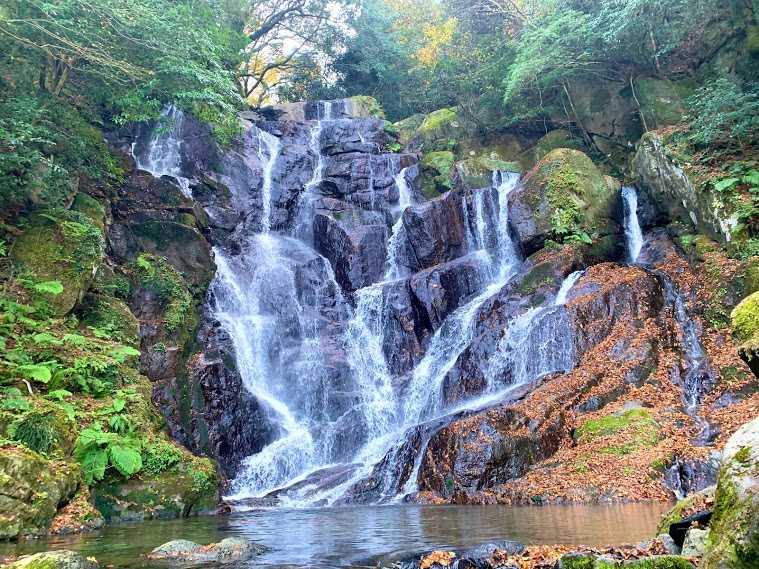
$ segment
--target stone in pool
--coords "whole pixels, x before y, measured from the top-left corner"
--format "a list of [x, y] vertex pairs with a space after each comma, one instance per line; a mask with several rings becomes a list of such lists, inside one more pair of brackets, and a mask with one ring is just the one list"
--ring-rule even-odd
[[93, 558], [86, 558], [73, 551], [63, 550], [64, 551], [44, 552], [22, 557], [16, 561], [8, 565], [2, 566], [6, 569], [31, 569], [41, 567], [48, 569], [99, 569], [98, 563]]
[[203, 545], [187, 540], [173, 540], [155, 548], [147, 556], [149, 560], [171, 560], [186, 563], [228, 563], [248, 560], [262, 550], [244, 538], [236, 537], [224, 538], [219, 543], [212, 543], [208, 545]]

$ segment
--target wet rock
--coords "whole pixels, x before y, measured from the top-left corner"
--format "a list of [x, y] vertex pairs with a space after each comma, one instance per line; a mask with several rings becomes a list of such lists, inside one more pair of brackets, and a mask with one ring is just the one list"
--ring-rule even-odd
[[403, 215], [403, 222], [410, 250], [408, 261], [412, 272], [417, 272], [455, 259], [465, 254], [467, 248], [461, 198], [457, 192], [450, 192], [441, 197], [416, 206], [408, 207]]
[[667, 553], [673, 555], [679, 555], [681, 551], [681, 547], [677, 545], [671, 536], [667, 533], [662, 533], [657, 536], [657, 538], [661, 543]]
[[479, 290], [484, 277], [481, 256], [471, 255], [418, 272], [410, 278], [409, 283], [417, 302], [424, 308], [428, 320], [432, 325], [433, 329], [437, 329], [449, 314], [466, 302], [468, 298]]
[[5, 447], [0, 454], [0, 539], [15, 539], [22, 536], [33, 536], [47, 533], [57, 510], [73, 497], [80, 485], [81, 473], [78, 465], [62, 462], [50, 462], [35, 452], [15, 447]]
[[317, 213], [314, 219], [314, 232], [316, 249], [329, 260], [334, 268], [336, 277], [342, 288], [348, 291], [352, 291], [362, 288], [380, 280], [385, 271], [386, 245], [388, 230], [384, 218], [377, 214], [352, 208], [329, 215]]
[[237, 563], [249, 560], [263, 550], [244, 538], [238, 537], [223, 538], [219, 543], [213, 543], [204, 546], [191, 541], [181, 539], [168, 542], [152, 550], [146, 557], [151, 560], [162, 560], [186, 563], [217, 563], [222, 564]]
[[64, 551], [44, 552], [22, 557], [16, 561], [4, 566], [7, 569], [98, 569], [100, 566], [94, 558], [86, 558], [78, 553], [73, 551], [62, 550]]
[[[542, 248], [546, 240], [555, 236], [558, 230], [573, 233], [585, 232], [589, 235], [599, 237], [617, 233], [619, 229], [615, 219], [615, 211], [618, 205], [617, 194], [593, 163], [583, 152], [570, 149], [557, 149], [550, 152], [524, 177], [523, 184], [509, 195], [510, 221], [525, 252], [530, 254]], [[555, 225], [560, 220], [561, 228]]]

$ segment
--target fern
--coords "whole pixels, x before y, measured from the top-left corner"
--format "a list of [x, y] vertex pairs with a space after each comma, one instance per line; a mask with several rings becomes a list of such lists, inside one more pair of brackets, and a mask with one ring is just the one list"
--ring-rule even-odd
[[142, 445], [140, 441], [132, 437], [123, 436], [117, 433], [103, 431], [102, 426], [98, 423], [82, 431], [77, 441], [74, 453], [75, 457], [82, 467], [86, 483], [90, 485], [97, 481], [103, 480], [109, 465], [127, 479], [142, 470], [142, 461], [140, 453]]

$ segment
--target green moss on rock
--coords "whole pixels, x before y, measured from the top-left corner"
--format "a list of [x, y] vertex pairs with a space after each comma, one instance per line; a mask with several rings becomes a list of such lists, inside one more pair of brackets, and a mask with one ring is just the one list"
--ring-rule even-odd
[[104, 238], [101, 229], [84, 213], [60, 209], [46, 211], [33, 216], [26, 231], [17, 239], [12, 251], [12, 260], [22, 273], [32, 278], [43, 281], [58, 280], [63, 286], [64, 292], [48, 299], [57, 315], [64, 315], [71, 311], [80, 299], [92, 281], [97, 267], [101, 264], [104, 252]]
[[425, 196], [429, 198], [434, 197], [451, 189], [452, 185], [451, 174], [455, 159], [454, 154], [449, 151], [429, 152], [423, 156], [421, 164], [422, 170], [422, 190]]
[[105, 229], [105, 224], [106, 212], [104, 207], [100, 202], [88, 195], [82, 192], [78, 192], [75, 197], [71, 206], [71, 210], [79, 212], [87, 216], [93, 224], [99, 227], [101, 231]]
[[719, 473], [714, 505], [714, 513], [711, 521], [709, 537], [702, 563], [703, 569], [747, 569], [759, 566], [759, 417], [741, 427], [729, 440], [723, 451], [723, 463]]
[[386, 117], [385, 112], [378, 100], [370, 96], [360, 95], [362, 96], [353, 96], [348, 99], [354, 107], [354, 116], [366, 116], [381, 119], [385, 119]]
[[15, 447], [4, 447], [0, 453], [0, 539], [12, 539], [20, 536], [35, 535], [46, 533], [59, 507], [68, 501], [75, 493], [80, 483], [81, 477], [79, 466], [72, 464], [47, 460], [35, 452]]
[[759, 292], [755, 292], [744, 299], [734, 308], [731, 314], [732, 327], [734, 335], [737, 341], [740, 342], [739, 353], [755, 374], [759, 375]]
[[89, 294], [85, 297], [79, 310], [82, 314], [81, 320], [83, 324], [107, 332], [109, 336], [129, 345], [137, 346], [139, 342], [139, 322], [133, 314], [125, 302], [116, 298], [99, 294]]
[[538, 140], [529, 152], [530, 166], [534, 165], [541, 160], [552, 151], [559, 148], [569, 148], [579, 150], [584, 150], [585, 146], [582, 140], [574, 137], [565, 129], [558, 129], [549, 132]]
[[98, 569], [99, 565], [93, 558], [86, 558], [79, 554], [73, 551], [56, 551], [52, 552], [44, 552], [23, 557], [12, 563], [2, 566], [6, 569]]
[[682, 123], [687, 112], [683, 100], [693, 92], [693, 83], [688, 81], [673, 82], [668, 80], [644, 78], [635, 81], [636, 93], [638, 98], [649, 129], [655, 129]]
[[596, 419], [586, 421], [576, 429], [575, 437], [580, 443], [592, 441], [624, 432], [632, 435], [632, 441], [621, 446], [610, 446], [601, 450], [607, 454], [628, 454], [640, 448], [652, 446], [658, 442], [658, 434], [659, 426], [652, 417], [650, 412], [644, 409], [631, 409], [622, 413], [612, 414]]

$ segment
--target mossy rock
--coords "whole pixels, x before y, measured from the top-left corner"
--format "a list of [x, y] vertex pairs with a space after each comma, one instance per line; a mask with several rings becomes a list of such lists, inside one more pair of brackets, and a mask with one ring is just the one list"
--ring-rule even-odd
[[575, 429], [575, 438], [580, 444], [615, 435], [623, 432], [633, 439], [619, 446], [611, 445], [602, 449], [601, 452], [607, 454], [629, 454], [642, 448], [651, 447], [659, 441], [659, 426], [646, 409], [630, 409], [624, 412], [612, 414], [596, 419], [588, 420]]
[[739, 353], [755, 374], [759, 375], [759, 290], [744, 299], [732, 310], [731, 318], [734, 337], [740, 344], [739, 349]]
[[176, 222], [152, 220], [141, 223], [130, 224], [130, 229], [135, 238], [139, 252], [145, 251], [164, 258], [172, 266], [183, 275], [188, 282], [203, 289], [208, 286], [215, 272], [215, 266], [209, 245], [205, 238], [193, 227]]
[[81, 321], [84, 325], [108, 332], [109, 335], [123, 343], [134, 346], [139, 345], [139, 333], [140, 327], [139, 322], [124, 301], [107, 295], [89, 293], [85, 296], [79, 309], [82, 315]]
[[425, 152], [446, 151], [453, 151], [461, 141], [468, 138], [472, 127], [459, 116], [456, 108], [443, 108], [426, 115], [414, 134], [409, 144], [412, 149], [420, 150]]
[[381, 119], [385, 119], [386, 117], [385, 112], [378, 100], [370, 96], [361, 95], [359, 96], [354, 96], [347, 99], [352, 107], [351, 111], [351, 115], [357, 117], [371, 117]]
[[79, 554], [73, 551], [59, 551], [43, 552], [22, 557], [15, 562], [2, 566], [6, 569], [98, 569], [100, 565], [92, 558], [86, 558]]
[[705, 569], [752, 569], [759, 566], [759, 417], [741, 427], [729, 440], [723, 451], [723, 462], [719, 473], [714, 506], [714, 512], [710, 525], [710, 533], [701, 567]]
[[538, 140], [532, 148], [528, 152], [529, 168], [541, 160], [552, 151], [559, 148], [569, 148], [584, 151], [586, 148], [582, 140], [576, 137], [572, 137], [569, 131], [562, 129], [557, 129], [549, 132]]
[[173, 519], [213, 513], [217, 507], [219, 499], [218, 488], [219, 484], [218, 475], [213, 462], [209, 459], [195, 457], [184, 451], [184, 457], [180, 463], [163, 472], [152, 474], [144, 472], [129, 480], [108, 480], [95, 486], [92, 490], [95, 506], [109, 523], [153, 519]]
[[636, 94], [641, 106], [641, 110], [646, 120], [646, 124], [650, 130], [682, 123], [687, 112], [684, 101], [694, 90], [694, 83], [690, 81], [680, 81], [676, 82], [662, 79], [643, 78], [635, 81]]
[[101, 264], [104, 252], [104, 240], [102, 232], [87, 215], [77, 212], [58, 209], [35, 214], [30, 220], [28, 228], [16, 241], [12, 250], [12, 260], [23, 275], [41, 281], [59, 281], [63, 286], [63, 293], [54, 296], [47, 295], [47, 299], [57, 315], [62, 316], [70, 312], [80, 300], [92, 281], [97, 267]]
[[80, 484], [81, 474], [79, 467], [75, 464], [49, 461], [35, 452], [17, 447], [3, 447], [0, 452], [0, 539], [13, 539], [23, 536], [40, 535], [46, 533], [59, 507], [65, 504], [76, 492]]
[[669, 510], [663, 515], [656, 532], [657, 534], [668, 533], [670, 525], [677, 522], [690, 515], [707, 508], [699, 505], [712, 503], [715, 495], [716, 486], [711, 486], [692, 494], [680, 500]]
[[425, 119], [425, 115], [421, 114], [415, 114], [400, 121], [393, 123], [394, 130], [398, 133], [399, 141], [404, 146], [410, 143], [419, 128]]
[[28, 449], [48, 455], [63, 456], [70, 455], [75, 445], [77, 433], [77, 425], [59, 406], [47, 400], [39, 398], [30, 399], [31, 407], [28, 411], [13, 415], [5, 429], [8, 438], [22, 444]]
[[452, 189], [452, 170], [455, 160], [453, 152], [449, 151], [439, 151], [425, 154], [422, 159], [421, 166], [421, 172], [422, 192], [427, 198], [432, 198]]
[[494, 172], [500, 171], [521, 172], [523, 167], [519, 160], [522, 151], [522, 147], [516, 137], [506, 136], [482, 147], [478, 141], [463, 141], [458, 156], [460, 160], [456, 163], [454, 178], [457, 187], [468, 189], [476, 189], [491, 186]]
[[75, 197], [71, 206], [71, 210], [79, 212], [87, 216], [91, 222], [104, 231], [105, 227], [106, 211], [103, 205], [98, 201], [87, 194], [82, 192], [78, 192]]
[[522, 185], [510, 195], [510, 219], [524, 250], [529, 254], [540, 249], [548, 238], [558, 242], [579, 235], [595, 238], [620, 232], [615, 219], [615, 212], [618, 205], [618, 193], [587, 155], [576, 149], [554, 149], [540, 161], [524, 178]]

